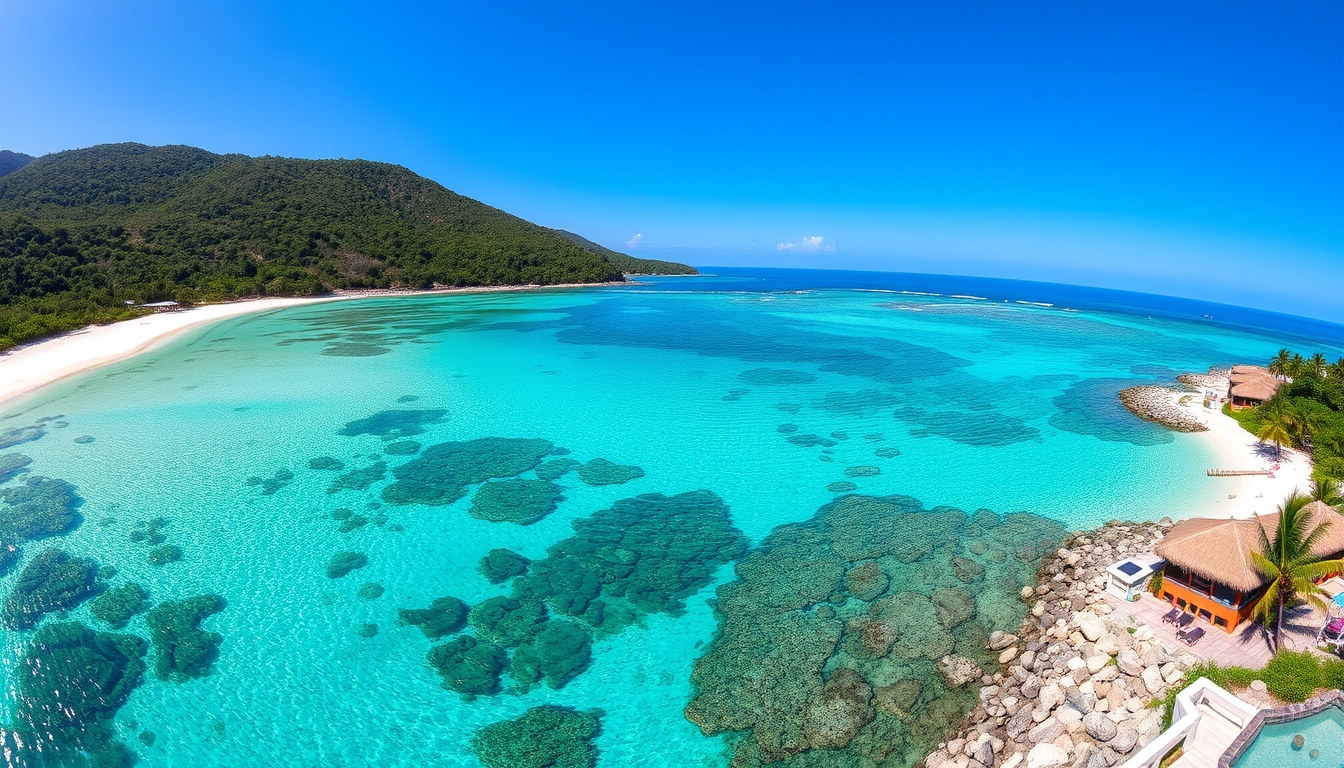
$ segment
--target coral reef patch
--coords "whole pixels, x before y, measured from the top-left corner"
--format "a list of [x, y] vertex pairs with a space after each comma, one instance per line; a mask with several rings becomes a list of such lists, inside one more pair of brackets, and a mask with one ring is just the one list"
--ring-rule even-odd
[[19, 573], [9, 595], [5, 598], [0, 615], [6, 628], [13, 630], [25, 630], [36, 626], [46, 613], [71, 609], [105, 589], [105, 583], [100, 580], [98, 563], [90, 559], [73, 557], [58, 549], [45, 549], [32, 558]]
[[339, 471], [345, 468], [345, 463], [338, 459], [328, 456], [320, 456], [309, 459], [308, 463], [309, 469], [320, 471]]
[[793, 434], [786, 438], [791, 443], [803, 447], [812, 447], [821, 446], [827, 448], [833, 447], [837, 445], [836, 441], [813, 434], [804, 434]]
[[32, 463], [32, 459], [25, 455], [17, 453], [0, 455], [0, 484], [5, 483], [12, 479], [16, 476]]
[[367, 556], [361, 552], [343, 551], [337, 553], [332, 556], [326, 568], [327, 578], [336, 579], [341, 578], [353, 571], [365, 567], [368, 562]]
[[547, 622], [533, 638], [516, 649], [511, 660], [510, 674], [519, 685], [521, 690], [526, 691], [530, 685], [544, 679], [547, 686], [554, 689], [559, 689], [576, 677], [586, 668], [591, 660], [592, 632], [587, 626], [569, 620], [557, 619]]
[[180, 600], [161, 603], [146, 614], [145, 620], [150, 629], [155, 652], [155, 673], [160, 679], [180, 682], [210, 674], [224, 636], [218, 633], [205, 631], [200, 626], [202, 621], [227, 607], [223, 596], [215, 594], [204, 594]]
[[789, 385], [813, 383], [816, 379], [816, 375], [808, 372], [791, 369], [755, 368], [740, 373], [737, 378], [742, 382], [753, 385]]
[[587, 485], [596, 486], [621, 484], [644, 476], [644, 471], [640, 467], [632, 465], [619, 465], [602, 458], [595, 458], [577, 467], [577, 471], [580, 480]]
[[8, 429], [0, 433], [0, 451], [20, 444], [37, 440], [46, 434], [45, 428], [40, 424]]
[[387, 455], [403, 456], [417, 454], [423, 445], [420, 442], [412, 440], [399, 440], [385, 445], [383, 451]]
[[385, 589], [380, 583], [374, 582], [369, 582], [362, 585], [356, 595], [362, 600], [369, 601], [374, 600], [384, 595]]
[[549, 481], [557, 480], [572, 470], [580, 466], [581, 462], [567, 457], [559, 457], [546, 462], [537, 467], [535, 473], [539, 479]]
[[491, 643], [467, 635], [463, 635], [430, 649], [427, 655], [428, 663], [439, 672], [442, 687], [470, 697], [495, 693], [499, 691], [501, 673], [507, 661], [507, 655], [503, 649]]
[[539, 602], [531, 600], [522, 601], [504, 596], [497, 596], [486, 600], [473, 607], [469, 613], [469, 624], [477, 636], [505, 648], [514, 648], [528, 641], [538, 633], [546, 621], [546, 608]]
[[847, 477], [867, 477], [876, 476], [881, 474], [880, 468], [875, 466], [863, 465], [853, 466], [844, 468], [844, 475]]
[[435, 640], [458, 631], [465, 625], [469, 607], [460, 599], [450, 596], [434, 599], [427, 609], [399, 609], [398, 624], [405, 626], [417, 626], [427, 639]]
[[827, 490], [833, 493], [842, 493], [851, 492], [857, 490], [857, 485], [850, 481], [838, 481], [827, 484]]
[[153, 565], [160, 566], [179, 561], [183, 555], [183, 551], [181, 547], [170, 544], [164, 544], [150, 550], [147, 554], [148, 561]]
[[883, 447], [875, 450], [874, 455], [880, 458], [893, 458], [901, 455], [900, 449], [895, 447]]
[[472, 751], [487, 768], [596, 768], [598, 750], [592, 743], [600, 731], [601, 710], [580, 711], [567, 707], [544, 705], [530, 709], [520, 717], [492, 724], [481, 729], [472, 739]]
[[529, 525], [542, 519], [555, 510], [559, 502], [563, 500], [562, 489], [553, 483], [543, 480], [509, 479], [484, 483], [474, 494], [468, 513], [474, 518], [496, 522], [511, 522], [523, 525]]
[[501, 548], [497, 548], [489, 551], [481, 560], [479, 566], [479, 572], [492, 584], [501, 584], [509, 580], [526, 573], [531, 562], [529, 559], [511, 550]]
[[365, 467], [349, 471], [336, 477], [327, 489], [327, 493], [331, 494], [346, 490], [365, 490], [375, 483], [385, 479], [387, 471], [387, 464], [382, 461], [376, 461]]
[[91, 614], [114, 629], [120, 629], [126, 626], [132, 617], [147, 610], [149, 593], [140, 585], [135, 583], [130, 583], [107, 590], [92, 601], [89, 606]]
[[0, 489], [0, 497], [7, 506], [0, 514], [0, 540], [18, 543], [66, 533], [77, 527], [83, 521], [77, 510], [84, 501], [75, 493], [75, 486], [63, 480], [30, 475], [21, 485]]
[[[929, 511], [913, 498], [849, 495], [824, 506], [807, 522], [779, 526], [736, 567], [737, 580], [718, 588], [715, 610], [720, 632], [693, 668], [694, 695], [685, 715], [708, 735], [733, 732], [733, 766], [745, 768], [767, 765], [908, 768], [933, 749], [978, 701], [978, 685], [951, 686], [938, 669], [948, 659], [991, 664], [984, 645], [991, 631], [1016, 629], [1025, 612], [1018, 590], [1032, 581], [1041, 554], [1064, 537], [1062, 525], [1025, 513], [1002, 517], [983, 510], [972, 515], [943, 506]], [[956, 558], [974, 562], [980, 575], [969, 583], [958, 577]]]
[[548, 440], [536, 439], [488, 437], [464, 442], [447, 442], [428, 447], [416, 458], [393, 469], [395, 481], [382, 490], [382, 498], [390, 504], [407, 504], [444, 505], [453, 503], [465, 495], [468, 487], [492, 479], [513, 477], [536, 467], [554, 446]]
[[348, 436], [371, 435], [389, 439], [410, 437], [424, 433], [427, 425], [443, 423], [447, 416], [447, 411], [443, 409], [395, 409], [381, 411], [364, 418], [349, 422], [342, 428], [338, 430], [338, 434]]

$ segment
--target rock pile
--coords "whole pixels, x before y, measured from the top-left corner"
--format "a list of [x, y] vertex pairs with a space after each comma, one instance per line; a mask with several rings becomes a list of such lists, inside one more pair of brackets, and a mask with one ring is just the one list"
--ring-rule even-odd
[[1157, 423], [1179, 432], [1196, 432], [1207, 431], [1208, 427], [1191, 411], [1179, 405], [1175, 395], [1180, 394], [1178, 390], [1162, 386], [1142, 385], [1124, 389], [1119, 394], [1120, 401], [1129, 410], [1141, 419]]
[[1213, 368], [1206, 374], [1189, 373], [1179, 375], [1175, 378], [1180, 383], [1200, 391], [1204, 389], [1214, 389], [1225, 393], [1229, 386], [1230, 370]]
[[1104, 597], [1107, 567], [1128, 555], [1149, 552], [1171, 526], [1169, 519], [1158, 523], [1109, 523], [1094, 531], [1071, 534], [1060, 549], [1042, 563], [1039, 586], [1022, 588], [1022, 599], [1032, 606], [1017, 635], [995, 632], [988, 639], [985, 649], [998, 654], [1001, 671], [983, 677], [979, 705], [969, 714], [966, 726], [925, 759], [925, 768], [1105, 768], [1118, 765], [1160, 733], [1162, 710], [1153, 706], [1199, 659], [1188, 652], [1163, 646], [1146, 625], [1110, 620], [1111, 609]]

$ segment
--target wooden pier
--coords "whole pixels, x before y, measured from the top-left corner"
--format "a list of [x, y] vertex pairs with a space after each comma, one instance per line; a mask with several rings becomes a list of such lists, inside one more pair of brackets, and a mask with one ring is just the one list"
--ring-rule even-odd
[[1215, 477], [1230, 477], [1253, 476], [1269, 476], [1273, 474], [1271, 470], [1239, 470], [1217, 469], [1209, 469], [1206, 476]]

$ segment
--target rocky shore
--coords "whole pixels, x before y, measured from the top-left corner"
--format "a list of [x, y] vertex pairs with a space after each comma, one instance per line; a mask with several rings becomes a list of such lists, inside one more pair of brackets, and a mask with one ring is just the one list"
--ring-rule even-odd
[[[998, 655], [1001, 671], [981, 676], [980, 703], [968, 716], [965, 726], [924, 760], [925, 768], [1108, 768], [1119, 764], [1162, 732], [1162, 710], [1156, 705], [1199, 659], [1186, 651], [1164, 647], [1145, 625], [1112, 620], [1104, 594], [1107, 567], [1126, 556], [1149, 552], [1171, 526], [1169, 519], [1158, 523], [1128, 523], [1113, 521], [1093, 531], [1071, 534], [1059, 550], [1042, 561], [1037, 588], [1023, 587], [1021, 597], [1032, 606], [1017, 635], [995, 631], [985, 647]], [[938, 666], [951, 685], [960, 665], [955, 657], [947, 657]]]
[[1118, 395], [1122, 404], [1139, 418], [1160, 424], [1174, 430], [1184, 432], [1196, 432], [1207, 431], [1208, 427], [1193, 413], [1179, 404], [1179, 396], [1185, 393], [1173, 388], [1154, 385], [1141, 385], [1122, 390]]

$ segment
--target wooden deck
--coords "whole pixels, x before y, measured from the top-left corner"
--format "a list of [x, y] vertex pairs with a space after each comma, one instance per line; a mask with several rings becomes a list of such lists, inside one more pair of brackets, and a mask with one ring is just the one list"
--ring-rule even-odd
[[1201, 714], [1198, 724], [1194, 731], [1185, 738], [1183, 755], [1173, 763], [1172, 768], [1216, 768], [1220, 757], [1237, 736], [1241, 733], [1242, 728], [1214, 709], [1206, 704], [1199, 704], [1198, 708]]

